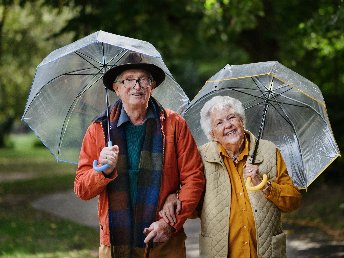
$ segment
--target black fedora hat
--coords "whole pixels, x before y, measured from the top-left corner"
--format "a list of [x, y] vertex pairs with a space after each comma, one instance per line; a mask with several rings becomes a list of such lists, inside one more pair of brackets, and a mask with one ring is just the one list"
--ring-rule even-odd
[[145, 70], [151, 74], [153, 78], [156, 82], [156, 87], [162, 83], [164, 81], [165, 77], [165, 72], [159, 67], [153, 64], [147, 63], [143, 61], [143, 57], [142, 54], [134, 53], [130, 53], [119, 65], [114, 67], [110, 69], [104, 74], [103, 78], [103, 82], [105, 86], [109, 89], [113, 91], [113, 87], [112, 86], [114, 82], [118, 75], [119, 75], [126, 70], [131, 69], [141, 69]]

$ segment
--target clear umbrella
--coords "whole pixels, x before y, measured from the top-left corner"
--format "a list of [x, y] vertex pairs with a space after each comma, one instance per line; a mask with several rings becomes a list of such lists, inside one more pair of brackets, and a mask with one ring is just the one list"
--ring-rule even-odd
[[159, 52], [150, 43], [101, 31], [99, 31], [52, 52], [38, 65], [22, 119], [34, 131], [37, 136], [50, 151], [58, 161], [77, 163], [82, 140], [87, 128], [91, 121], [106, 109], [106, 98], [110, 104], [116, 101], [116, 95], [112, 92], [107, 92], [102, 79], [105, 72], [119, 63], [131, 52], [141, 53], [146, 63], [151, 63], [163, 69], [166, 75], [164, 81], [154, 91], [153, 96], [165, 107], [180, 113], [184, 110], [189, 100], [166, 66]]
[[258, 138], [256, 148], [259, 144], [259, 139], [265, 139], [274, 142], [280, 150], [285, 161], [289, 172], [295, 184], [300, 188], [307, 188], [340, 154], [332, 132], [326, 109], [325, 103], [321, 92], [317, 85], [277, 62], [272, 61], [240, 65], [227, 65], [207, 81], [203, 87], [188, 106], [183, 114], [199, 146], [208, 141], [200, 126], [200, 110], [206, 101], [217, 95], [227, 95], [239, 99], [244, 105], [246, 116], [246, 128]]

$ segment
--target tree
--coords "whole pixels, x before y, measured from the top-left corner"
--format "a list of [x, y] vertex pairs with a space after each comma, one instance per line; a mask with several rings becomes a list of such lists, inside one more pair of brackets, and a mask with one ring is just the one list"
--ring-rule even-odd
[[[259, 1], [249, 0], [245, 2], [237, 0], [229, 8], [234, 17], [230, 23], [224, 20], [228, 15], [223, 8], [231, 1], [191, 0], [183, 0], [176, 2], [168, 0], [144, 0], [140, 1], [130, 0], [123, 0], [111, 1], [103, 0], [87, 1], [76, 0], [72, 1], [62, 1], [64, 5], [78, 10], [77, 15], [72, 18], [59, 33], [76, 32], [75, 39], [85, 36], [95, 31], [102, 30], [112, 33], [148, 41], [154, 45], [161, 53], [168, 66], [189, 96], [192, 97], [197, 93], [199, 85], [220, 67], [225, 65], [229, 61], [234, 60], [243, 62], [248, 60], [242, 50], [234, 51], [234, 43], [227, 34], [229, 25], [229, 31], [234, 32], [244, 28], [253, 27], [255, 20], [255, 14], [259, 12], [255, 7], [259, 5]], [[60, 5], [61, 1], [55, 3], [56, 8]], [[218, 14], [224, 17], [218, 18]]]
[[42, 1], [3, 1], [0, 7], [0, 147], [5, 146], [6, 137], [10, 132], [14, 123], [23, 113], [26, 99], [36, 67], [46, 53], [55, 48], [62, 45], [67, 41], [71, 40], [71, 35], [65, 35], [54, 38], [50, 36], [64, 26], [64, 22], [72, 13], [66, 9], [59, 10], [48, 7], [42, 6]]

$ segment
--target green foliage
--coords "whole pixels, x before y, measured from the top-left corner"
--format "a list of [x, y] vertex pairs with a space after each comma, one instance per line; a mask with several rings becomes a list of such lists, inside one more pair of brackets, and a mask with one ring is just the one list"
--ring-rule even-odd
[[[0, 193], [3, 194], [28, 193], [26, 194], [35, 193], [36, 188], [40, 190], [39, 194], [55, 190], [65, 190], [73, 188], [73, 179], [77, 165], [73, 165], [64, 163], [57, 163], [53, 156], [49, 152], [46, 148], [38, 148], [34, 147], [35, 143], [37, 140], [34, 134], [30, 133], [31, 134], [11, 135], [10, 140], [13, 144], [13, 148], [6, 148], [0, 149], [0, 177], [4, 182], [0, 187]], [[11, 181], [7, 182], [7, 178], [11, 178], [19, 173], [22, 178], [27, 180], [12, 182]], [[22, 174], [23, 170], [27, 174]]]
[[0, 147], [4, 146], [6, 136], [10, 131], [15, 120], [21, 116], [25, 107], [25, 103], [36, 67], [48, 52], [64, 44], [71, 39], [71, 35], [64, 35], [58, 38], [52, 38], [51, 35], [57, 31], [63, 26], [65, 21], [71, 16], [71, 12], [66, 8], [60, 11], [42, 5], [42, 1], [8, 1], [0, 5], [0, 111]]

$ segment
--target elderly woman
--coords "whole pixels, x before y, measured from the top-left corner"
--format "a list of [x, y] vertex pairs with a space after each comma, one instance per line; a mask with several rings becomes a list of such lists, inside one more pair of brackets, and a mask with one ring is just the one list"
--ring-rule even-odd
[[[245, 129], [245, 113], [241, 102], [228, 96], [216, 96], [206, 102], [201, 111], [201, 127], [210, 141], [200, 148], [201, 155], [205, 168], [206, 188], [200, 210], [201, 225], [200, 246], [200, 257], [214, 258], [261, 257], [276, 257], [280, 258], [286, 256], [286, 237], [282, 230], [281, 223], [281, 212], [291, 212], [300, 206], [301, 196], [298, 189], [294, 186], [280, 152], [273, 143], [265, 140], [260, 140], [255, 163], [251, 164], [251, 157], [253, 153], [256, 141], [255, 136]], [[259, 191], [248, 191], [245, 186], [245, 179], [251, 176], [253, 187], [262, 183], [262, 177], [266, 173], [268, 180]], [[168, 211], [168, 205], [179, 203], [170, 201], [166, 206], [161, 214]]]
[[[200, 252], [203, 257], [286, 257], [286, 237], [282, 230], [281, 223], [281, 212], [291, 212], [300, 206], [301, 196], [297, 188], [293, 185], [280, 152], [272, 142], [260, 140], [255, 164], [250, 164], [250, 157], [252, 156], [256, 140], [252, 133], [245, 130], [245, 116], [244, 109], [240, 101], [227, 96], [218, 96], [209, 100], [201, 110], [201, 126], [210, 141], [200, 149], [205, 169], [205, 174], [207, 182], [201, 214], [201, 221]], [[261, 183], [263, 174], [267, 175], [269, 179], [261, 191], [247, 191], [244, 182], [247, 177], [251, 177], [254, 186]]]

